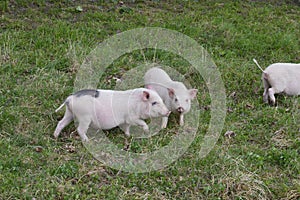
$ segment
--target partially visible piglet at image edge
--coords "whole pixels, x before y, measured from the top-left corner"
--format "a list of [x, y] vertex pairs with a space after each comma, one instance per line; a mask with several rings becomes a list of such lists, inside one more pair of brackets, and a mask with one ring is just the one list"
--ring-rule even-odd
[[274, 94], [280, 93], [284, 93], [288, 95], [300, 95], [300, 64], [288, 63], [275, 63], [268, 66], [264, 71], [255, 59], [252, 59], [262, 72], [262, 79], [264, 87], [263, 100], [266, 103], [268, 103], [270, 97], [271, 104], [275, 105], [275, 98]]

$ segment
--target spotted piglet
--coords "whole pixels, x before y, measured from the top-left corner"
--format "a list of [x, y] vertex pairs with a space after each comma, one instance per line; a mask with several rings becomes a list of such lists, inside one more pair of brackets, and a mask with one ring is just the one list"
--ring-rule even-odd
[[103, 90], [83, 90], [79, 91], [74, 94], [69, 96], [65, 101], [56, 111], [60, 110], [64, 106], [66, 106], [66, 111], [64, 117], [58, 124], [54, 133], [54, 137], [57, 138], [64, 127], [65, 127], [76, 118], [79, 124], [77, 130], [83, 141], [88, 141], [88, 138], [86, 134], [89, 127], [106, 130], [119, 126], [124, 131], [126, 136], [130, 136], [130, 126], [133, 125], [141, 126], [144, 131], [148, 132], [149, 128], [144, 119], [156, 117], [168, 116], [170, 112], [167, 108], [158, 94], [154, 91], [143, 88], [138, 88], [136, 89], [123, 91]]

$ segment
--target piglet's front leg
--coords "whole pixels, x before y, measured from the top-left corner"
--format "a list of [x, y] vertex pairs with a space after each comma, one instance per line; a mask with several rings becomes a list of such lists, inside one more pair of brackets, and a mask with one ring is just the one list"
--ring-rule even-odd
[[167, 127], [168, 119], [168, 117], [162, 117], [161, 129], [162, 128], [163, 129]]
[[126, 137], [130, 137], [130, 125], [128, 124], [122, 124], [119, 126], [124, 133], [125, 133]]
[[129, 148], [129, 144], [130, 145], [128, 141], [128, 139], [130, 136], [130, 125], [128, 124], [122, 124], [118, 127], [120, 127], [122, 131], [124, 131], [126, 137], [125, 138], [125, 144], [124, 149], [126, 152]]
[[179, 122], [180, 126], [183, 126], [184, 124], [184, 115], [182, 114], [180, 114], [179, 118]]
[[145, 132], [149, 132], [149, 128], [145, 121], [140, 119], [136, 119], [133, 123], [136, 125], [141, 126]]

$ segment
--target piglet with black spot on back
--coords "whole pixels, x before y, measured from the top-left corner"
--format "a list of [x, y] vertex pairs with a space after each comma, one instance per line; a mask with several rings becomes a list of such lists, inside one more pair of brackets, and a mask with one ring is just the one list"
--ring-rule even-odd
[[89, 127], [92, 126], [93, 128], [107, 130], [119, 126], [124, 131], [126, 136], [130, 136], [130, 126], [133, 125], [141, 126], [144, 131], [148, 132], [149, 128], [144, 119], [155, 117], [169, 116], [170, 112], [167, 108], [158, 94], [154, 91], [143, 88], [134, 89], [125, 91], [103, 90], [83, 90], [79, 91], [74, 94], [69, 96], [64, 102], [56, 111], [60, 110], [64, 106], [66, 106], [66, 111], [64, 117], [58, 124], [54, 133], [54, 137], [57, 138], [64, 127], [65, 127], [76, 118], [79, 123], [77, 129], [78, 132], [83, 141], [88, 141], [88, 138], [86, 134]]

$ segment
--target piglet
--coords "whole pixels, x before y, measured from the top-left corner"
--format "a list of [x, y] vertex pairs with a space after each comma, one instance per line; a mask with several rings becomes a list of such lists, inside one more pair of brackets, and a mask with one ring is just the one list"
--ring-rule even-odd
[[83, 141], [89, 141], [86, 133], [89, 127], [106, 130], [119, 126], [124, 131], [126, 136], [130, 136], [130, 132], [129, 130], [131, 125], [135, 125], [143, 127], [143, 131], [149, 132], [149, 127], [143, 119], [154, 117], [168, 116], [170, 112], [167, 108], [158, 94], [154, 91], [143, 88], [138, 88], [136, 89], [123, 91], [103, 90], [94, 90], [88, 89], [79, 91], [68, 97], [65, 101], [56, 111], [60, 110], [64, 106], [66, 106], [66, 111], [64, 116], [58, 124], [54, 133], [54, 137], [57, 138], [63, 128], [76, 118], [79, 124], [78, 125], [77, 130], [80, 136]]
[[264, 70], [263, 70], [255, 59], [253, 59], [253, 60], [263, 73], [262, 74], [262, 79], [264, 87], [263, 100], [266, 103], [268, 103], [269, 97], [272, 104], [275, 105], [275, 98], [274, 94], [279, 93], [284, 93], [288, 95], [300, 95], [300, 64], [286, 63], [278, 63], [272, 64], [269, 66]]
[[[144, 76], [144, 82], [146, 88], [154, 90], [160, 95], [168, 109], [175, 113], [179, 114], [179, 122], [181, 126], [184, 124], [184, 115], [189, 111], [191, 106], [191, 102], [196, 96], [198, 89], [187, 89], [185, 85], [181, 82], [173, 81], [165, 71], [158, 67], [154, 67], [149, 69]], [[161, 127], [166, 128], [168, 121], [168, 116], [162, 117], [162, 122]]]

